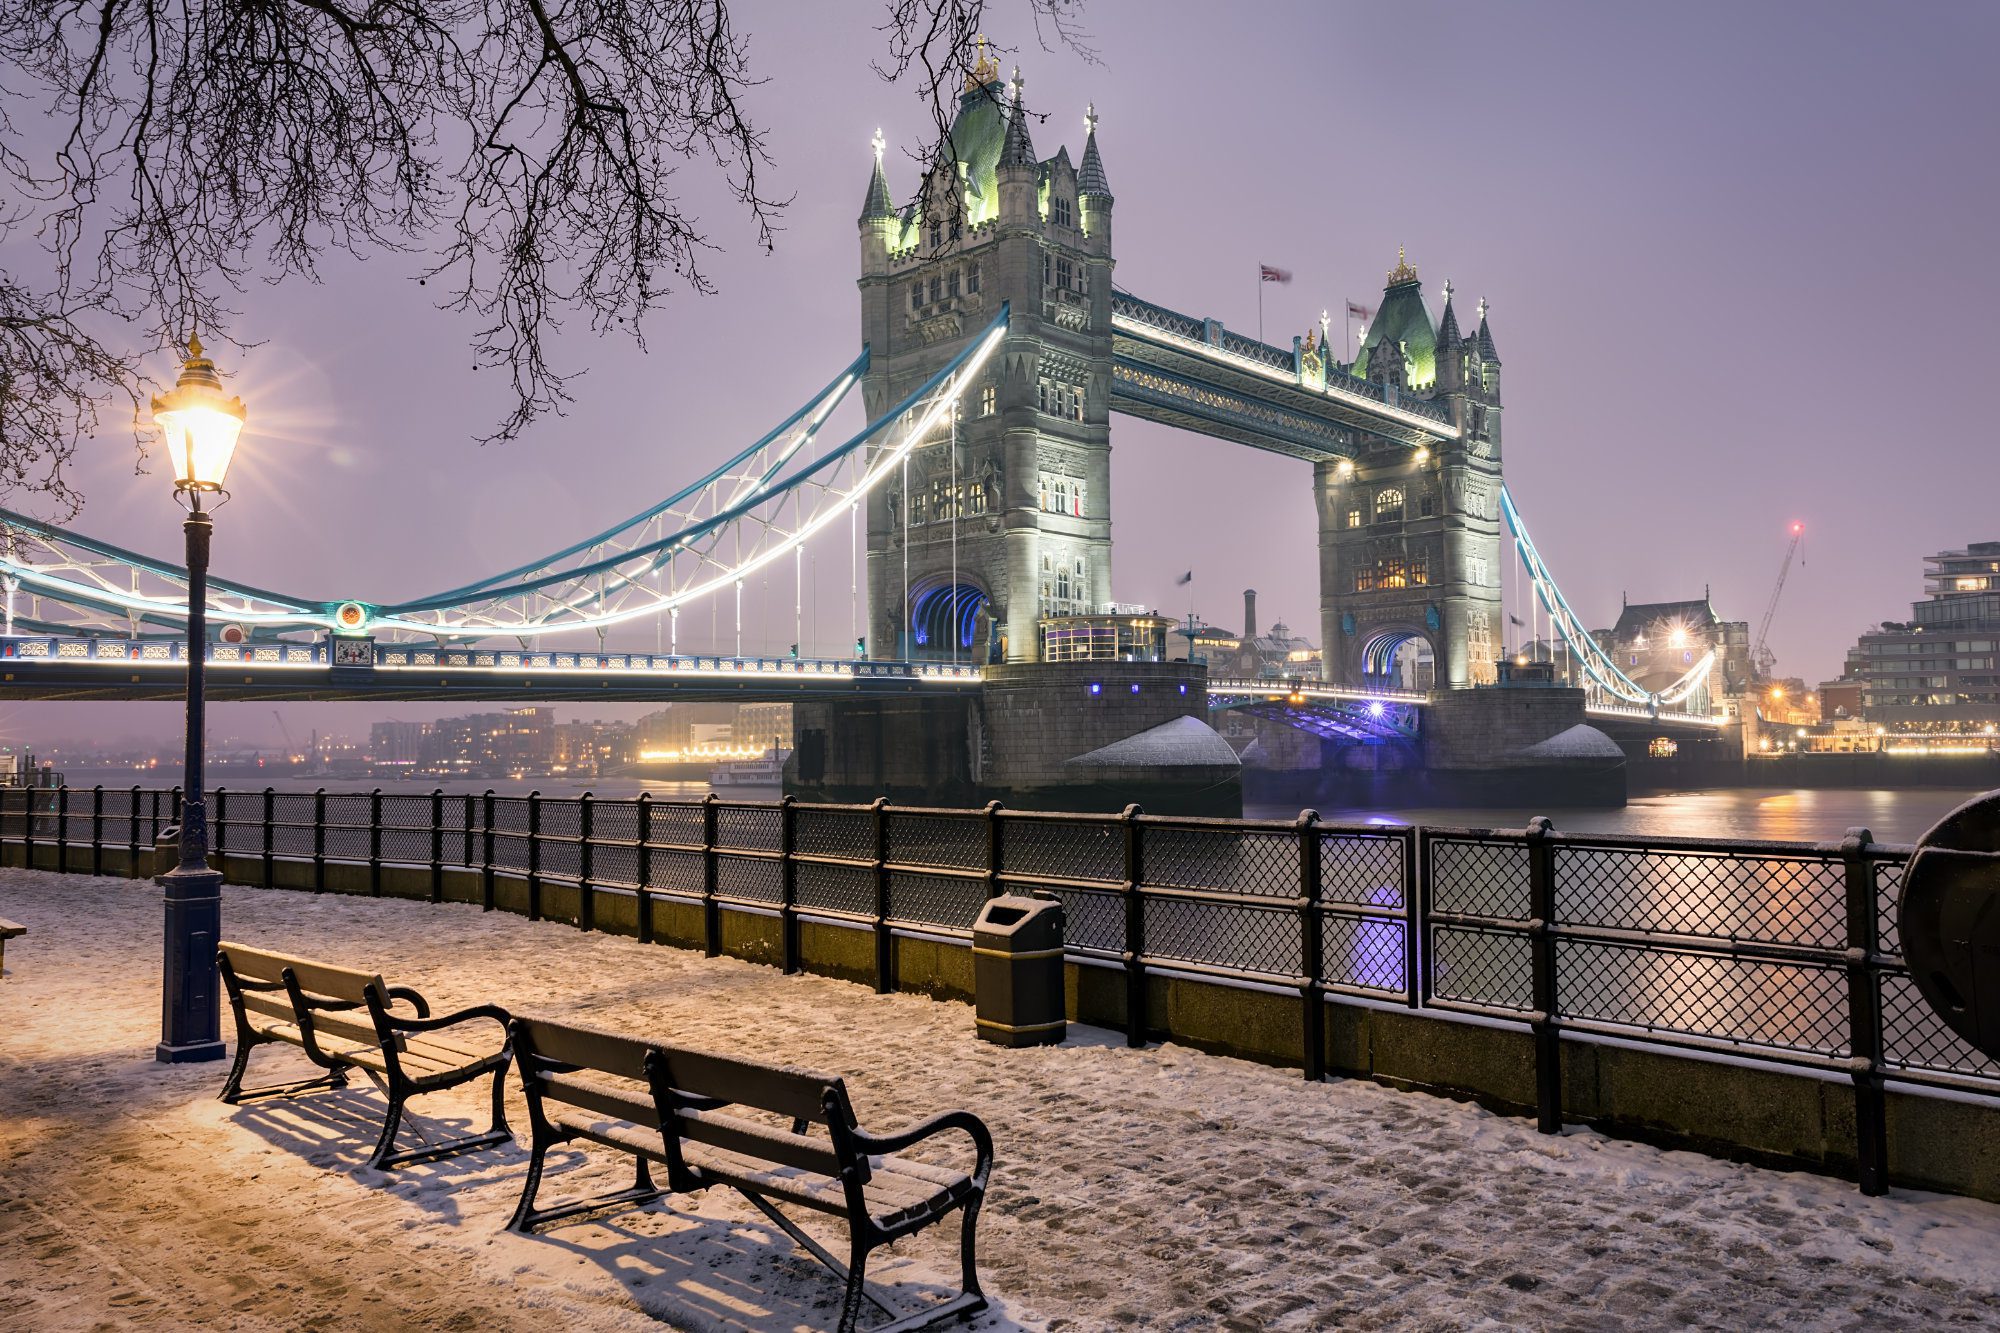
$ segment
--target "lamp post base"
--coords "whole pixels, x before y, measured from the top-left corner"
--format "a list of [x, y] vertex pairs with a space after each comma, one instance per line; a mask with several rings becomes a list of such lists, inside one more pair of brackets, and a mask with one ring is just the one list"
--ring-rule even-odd
[[163, 1039], [156, 1048], [156, 1059], [163, 1063], [184, 1063], [222, 1059], [226, 1052], [219, 1035], [219, 1004], [216, 954], [219, 943], [221, 872], [198, 866], [182, 866], [156, 878], [164, 891]]

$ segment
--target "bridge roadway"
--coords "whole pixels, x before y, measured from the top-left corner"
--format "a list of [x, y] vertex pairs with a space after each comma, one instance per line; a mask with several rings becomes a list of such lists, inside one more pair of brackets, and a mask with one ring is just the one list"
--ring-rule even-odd
[[[950, 663], [672, 654], [606, 653], [335, 642], [210, 644], [206, 685], [210, 697], [226, 701], [383, 701], [636, 702], [768, 699], [777, 701], [828, 694], [890, 695], [974, 690], [983, 682], [978, 667]], [[0, 698], [20, 700], [172, 700], [184, 696], [187, 645], [174, 640], [16, 636], [0, 638]], [[1425, 694], [1294, 681], [1215, 678], [1208, 683], [1212, 708], [1254, 700], [1300, 707], [1381, 705], [1423, 710]], [[1667, 714], [1655, 719], [1639, 708], [1590, 706], [1591, 720], [1615, 733], [1633, 727], [1656, 734], [1712, 735], [1726, 719]]]

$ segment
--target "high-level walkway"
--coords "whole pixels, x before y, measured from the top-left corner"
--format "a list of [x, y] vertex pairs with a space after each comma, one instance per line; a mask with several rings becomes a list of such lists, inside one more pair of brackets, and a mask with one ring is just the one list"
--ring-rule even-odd
[[[1007, 1052], [976, 1042], [966, 1007], [864, 988], [466, 907], [225, 888], [228, 936], [378, 968], [450, 1007], [486, 1000], [848, 1074], [863, 1121], [885, 1126], [947, 1106], [973, 1106], [993, 1124], [1000, 1154], [981, 1239], [988, 1288], [1008, 1303], [975, 1328], [1168, 1329], [1765, 1327], [1911, 1329], [1987, 1325], [2000, 1305], [2000, 1206], [1900, 1191], [1870, 1200], [1837, 1179], [1770, 1172], [1573, 1132], [1557, 1139], [1472, 1107], [1349, 1081], [1310, 1085], [1285, 1072], [1169, 1046], [1137, 1051], [1086, 1029], [1061, 1048]], [[214, 1101], [223, 1066], [155, 1066], [159, 897], [149, 884], [0, 870], [0, 915], [25, 923], [0, 990], [0, 1330], [117, 1327], [340, 1328], [744, 1327], [767, 1332], [824, 1326], [836, 1288], [746, 1206], [719, 1198], [612, 1216], [529, 1239], [503, 1233], [525, 1154], [511, 1150], [383, 1174], [364, 1167], [376, 1094], [365, 1088], [234, 1109]], [[947, 1238], [898, 1246], [881, 1270], [914, 1301], [952, 1272]], [[579, 1170], [569, 1158], [552, 1178], [552, 1193], [623, 1180], [608, 1161]]]

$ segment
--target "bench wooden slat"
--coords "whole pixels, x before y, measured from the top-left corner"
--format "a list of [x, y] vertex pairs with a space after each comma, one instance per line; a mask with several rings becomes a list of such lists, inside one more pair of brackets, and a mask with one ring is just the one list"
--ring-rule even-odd
[[538, 1059], [596, 1070], [643, 1083], [646, 1079], [645, 1058], [650, 1045], [646, 1041], [587, 1027], [517, 1017], [517, 1021], [525, 1030], [527, 1039]]
[[0, 941], [15, 938], [27, 933], [27, 929], [24, 925], [5, 919], [0, 919]]
[[282, 982], [285, 969], [291, 969], [302, 990], [311, 995], [356, 1004], [363, 1003], [366, 987], [371, 983], [386, 991], [380, 976], [313, 960], [259, 949], [233, 942], [224, 942], [218, 947], [239, 977], [266, 984]]
[[789, 1068], [762, 1065], [726, 1056], [674, 1048], [664, 1048], [670, 1081], [675, 1090], [818, 1123], [826, 1123], [825, 1097], [832, 1090], [843, 1104], [846, 1098], [840, 1078]]
[[542, 1079], [543, 1095], [582, 1110], [630, 1121], [657, 1134], [660, 1122], [657, 1108], [649, 1090], [619, 1087], [575, 1074], [547, 1074]]
[[842, 1169], [838, 1154], [824, 1138], [817, 1139], [758, 1124], [717, 1112], [681, 1111], [677, 1118], [683, 1140], [710, 1145], [726, 1151], [836, 1178]]

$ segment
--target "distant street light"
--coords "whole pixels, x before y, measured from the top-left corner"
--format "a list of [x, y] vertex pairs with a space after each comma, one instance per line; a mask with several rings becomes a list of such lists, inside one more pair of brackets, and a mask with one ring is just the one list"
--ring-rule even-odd
[[155, 1058], [170, 1063], [215, 1060], [226, 1053], [219, 1035], [216, 951], [220, 937], [220, 873], [208, 867], [208, 831], [203, 793], [205, 606], [212, 520], [203, 503], [212, 496], [218, 505], [229, 497], [223, 485], [246, 414], [240, 398], [225, 398], [212, 362], [203, 356], [198, 338], [191, 337], [175, 390], [153, 400], [153, 417], [164, 434], [175, 477], [175, 496], [188, 510], [184, 525], [188, 575], [186, 736], [178, 866], [157, 879], [164, 891], [165, 933], [163, 1027]]

